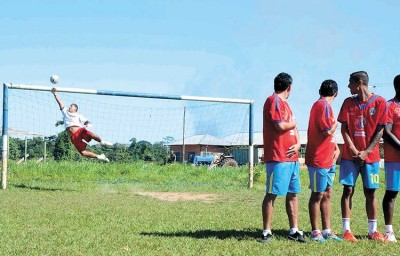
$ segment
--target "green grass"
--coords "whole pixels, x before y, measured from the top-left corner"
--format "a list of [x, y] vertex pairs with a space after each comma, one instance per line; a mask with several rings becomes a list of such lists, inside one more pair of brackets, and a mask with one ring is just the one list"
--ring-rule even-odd
[[[261, 232], [261, 204], [264, 194], [265, 175], [263, 166], [257, 166], [255, 171], [257, 179], [252, 190], [247, 189], [247, 168], [223, 168], [208, 170], [204, 167], [185, 166], [177, 164], [162, 166], [143, 163], [129, 164], [106, 164], [87, 162], [64, 162], [58, 163], [50, 162], [43, 164], [28, 163], [24, 165], [13, 165], [9, 166], [8, 189], [0, 192], [0, 198], [2, 205], [0, 213], [0, 255], [266, 255], [367, 255], [398, 255], [399, 245], [374, 242], [366, 240], [367, 226], [364, 202], [360, 179], [353, 199], [352, 231], [362, 239], [356, 244], [330, 241], [323, 244], [312, 242], [308, 244], [297, 244], [286, 239], [288, 224], [283, 198], [279, 197], [276, 202], [272, 225], [276, 240], [269, 244], [261, 244], [256, 241]], [[158, 191], [204, 193], [216, 195], [217, 199], [211, 202], [197, 201], [165, 201], [137, 194], [145, 191]], [[310, 228], [307, 205], [309, 196], [307, 171], [302, 171], [302, 192], [300, 196], [300, 228], [309, 233]], [[333, 198], [332, 227], [338, 234], [341, 230], [340, 199], [342, 187], [336, 180]], [[384, 227], [382, 210], [379, 206], [378, 228], [383, 231]], [[380, 203], [384, 193], [384, 183], [377, 192]], [[395, 212], [395, 231], [399, 230], [400, 222]]]

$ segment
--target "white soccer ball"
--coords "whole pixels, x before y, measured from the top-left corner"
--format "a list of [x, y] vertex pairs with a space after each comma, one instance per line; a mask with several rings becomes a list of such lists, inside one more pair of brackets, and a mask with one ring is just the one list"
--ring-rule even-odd
[[56, 84], [57, 84], [59, 80], [59, 76], [57, 75], [52, 75], [50, 78], [51, 83]]

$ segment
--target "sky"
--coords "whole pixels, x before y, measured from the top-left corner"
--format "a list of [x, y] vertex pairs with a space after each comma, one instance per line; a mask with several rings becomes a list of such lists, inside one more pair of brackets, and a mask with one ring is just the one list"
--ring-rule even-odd
[[273, 79], [279, 72], [288, 72], [293, 78], [293, 91], [288, 100], [297, 118], [298, 129], [307, 130], [310, 106], [319, 98], [318, 90], [323, 80], [332, 79], [339, 84], [339, 95], [332, 105], [336, 116], [344, 99], [351, 95], [347, 87], [349, 74], [359, 70], [368, 71], [372, 91], [390, 100], [394, 94], [392, 83], [394, 76], [400, 73], [400, 23], [397, 18], [400, 11], [400, 2], [396, 0], [351, 0], [315, 0], [303, 1], [281, 0], [204, 0], [200, 1], [168, 0], [59, 0], [55, 1], [37, 0], [0, 0], [0, 82], [9, 83], [37, 84], [51, 86], [49, 78], [53, 73], [60, 76], [59, 86], [80, 88], [180, 95], [254, 99], [254, 131], [262, 131], [262, 109], [265, 99], [273, 93]]

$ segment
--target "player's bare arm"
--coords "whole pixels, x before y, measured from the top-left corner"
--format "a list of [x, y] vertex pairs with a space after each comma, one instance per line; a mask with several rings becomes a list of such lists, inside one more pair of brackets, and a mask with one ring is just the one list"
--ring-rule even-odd
[[335, 143], [335, 149], [333, 157], [333, 161], [334, 165], [336, 163], [338, 158], [339, 158], [340, 152], [340, 150], [337, 143]]
[[357, 158], [359, 154], [359, 152], [357, 148], [355, 146], [353, 142], [350, 137], [348, 128], [347, 123], [342, 123], [341, 127], [341, 131], [344, 141], [348, 145], [352, 152], [353, 158]]
[[300, 141], [299, 134], [297, 128], [295, 128], [295, 135], [297, 143], [288, 148], [288, 151], [287, 149], [286, 154], [289, 158], [293, 156], [298, 153], [298, 150], [299, 152], [301, 146]]
[[294, 129], [296, 126], [296, 120], [294, 120], [289, 122], [285, 122], [283, 121], [278, 123], [274, 123], [274, 126], [276, 130], [280, 132], [284, 132]]
[[378, 126], [377, 128], [370, 144], [365, 150], [361, 151], [359, 151], [358, 156], [359, 159], [363, 161], [365, 160], [372, 151], [376, 145], [379, 142], [383, 135], [384, 126]]
[[336, 119], [335, 122], [333, 126], [331, 127], [332, 128], [326, 131], [323, 131], [323, 134], [326, 136], [330, 136], [334, 134], [336, 130], [338, 125], [338, 121]]
[[57, 93], [57, 89], [56, 88], [52, 88], [51, 91], [53, 94], [60, 108], [61, 111], [65, 106], [61, 100]]
[[390, 144], [394, 147], [400, 150], [400, 140], [392, 133], [392, 129], [393, 125], [390, 123], [389, 123], [385, 126], [384, 133], [384, 138], [385, 142], [389, 143]]

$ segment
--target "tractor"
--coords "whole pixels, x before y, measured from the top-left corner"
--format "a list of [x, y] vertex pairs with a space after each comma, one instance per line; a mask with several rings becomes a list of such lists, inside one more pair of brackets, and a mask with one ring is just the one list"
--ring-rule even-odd
[[238, 165], [237, 161], [236, 161], [232, 155], [228, 155], [223, 153], [221, 154], [216, 154], [214, 157], [214, 159], [208, 168], [211, 169], [217, 167], [237, 167]]

